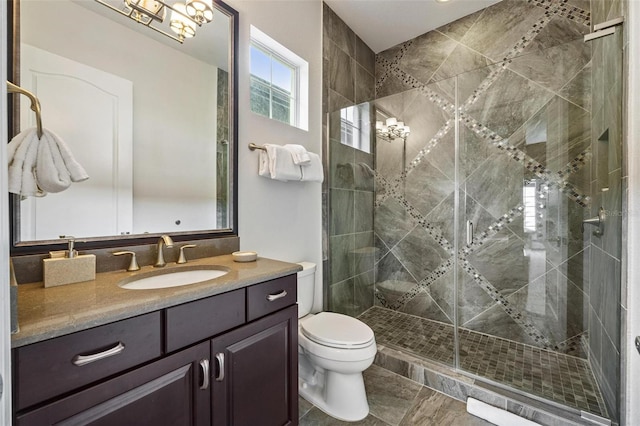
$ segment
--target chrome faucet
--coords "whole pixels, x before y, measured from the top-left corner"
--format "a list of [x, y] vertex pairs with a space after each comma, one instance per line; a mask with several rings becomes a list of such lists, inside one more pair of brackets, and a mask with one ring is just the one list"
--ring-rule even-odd
[[166, 235], [162, 235], [159, 239], [157, 245], [157, 259], [154, 267], [162, 267], [166, 266], [166, 261], [165, 263], [163, 252], [163, 248], [165, 245], [169, 248], [173, 247], [174, 243], [170, 236]]

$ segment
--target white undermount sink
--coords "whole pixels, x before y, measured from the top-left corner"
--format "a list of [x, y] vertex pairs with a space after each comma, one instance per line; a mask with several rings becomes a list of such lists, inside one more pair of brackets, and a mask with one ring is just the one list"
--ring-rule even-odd
[[225, 275], [229, 272], [228, 269], [221, 267], [214, 267], [210, 268], [205, 268], [191, 269], [179, 268], [171, 270], [155, 271], [151, 273], [130, 277], [117, 284], [124, 289], [142, 290], [168, 288], [173, 287], [189, 285], [203, 282], [217, 278]]

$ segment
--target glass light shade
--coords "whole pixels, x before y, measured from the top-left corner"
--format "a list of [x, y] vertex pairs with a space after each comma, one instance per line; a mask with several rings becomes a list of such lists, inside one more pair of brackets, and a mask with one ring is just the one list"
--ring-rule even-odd
[[386, 126], [388, 127], [392, 127], [397, 125], [397, 119], [393, 117], [391, 117], [386, 119]]
[[410, 128], [409, 126], [405, 126], [404, 129], [404, 133], [405, 135], [409, 135], [410, 133]]
[[383, 126], [381, 121], [376, 121], [376, 125], [375, 128], [378, 129], [382, 129], [382, 125]]
[[205, 23], [211, 22], [213, 18], [213, 7], [212, 0], [186, 0], [186, 10], [187, 14], [200, 24]]
[[400, 121], [397, 122], [397, 126], [400, 130], [401, 129], [404, 127], [404, 122]]
[[170, 23], [171, 29], [181, 38], [190, 38], [195, 36], [196, 28], [197, 24], [191, 20], [186, 16], [186, 5], [181, 3], [177, 3], [172, 6], [174, 10], [172, 12]]

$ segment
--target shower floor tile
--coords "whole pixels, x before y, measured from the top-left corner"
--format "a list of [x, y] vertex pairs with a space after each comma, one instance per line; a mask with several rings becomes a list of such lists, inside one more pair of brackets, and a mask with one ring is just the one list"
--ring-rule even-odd
[[[587, 361], [583, 359], [534, 347], [460, 328], [459, 332], [460, 350], [460, 366], [461, 370], [564, 405], [605, 417], [607, 414], [604, 402]], [[372, 307], [358, 317], [373, 329], [378, 343], [408, 352], [426, 359], [452, 366], [454, 365], [454, 326], [418, 317], [379, 307]]]

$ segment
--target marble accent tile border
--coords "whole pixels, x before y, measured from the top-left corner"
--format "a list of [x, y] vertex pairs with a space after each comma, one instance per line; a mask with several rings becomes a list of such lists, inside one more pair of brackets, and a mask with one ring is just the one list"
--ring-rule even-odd
[[588, 164], [592, 157], [591, 147], [589, 147], [579, 154], [561, 170], [557, 172], [560, 179], [563, 179], [568, 176], [575, 173], [584, 167]]
[[523, 215], [524, 209], [524, 205], [518, 205], [504, 214], [495, 221], [473, 241], [471, 245], [465, 245], [460, 251], [459, 255], [462, 260], [466, 259], [466, 255], [470, 254], [479, 248], [484, 245], [484, 243], [503, 229], [516, 218]]
[[383, 83], [390, 74], [389, 69], [397, 65], [404, 56], [406, 52], [413, 43], [413, 40], [409, 40], [401, 45], [399, 50], [391, 61], [383, 58], [379, 55], [376, 55], [376, 66], [379, 65], [383, 67], [385, 71], [377, 82], [375, 86], [376, 92], [381, 88]]
[[[453, 369], [453, 326], [373, 306], [359, 317], [375, 331], [378, 348], [375, 364], [463, 401], [470, 396], [544, 424], [557, 425], [585, 424], [577, 410], [589, 411], [600, 416], [606, 416], [605, 405], [587, 361], [568, 355], [557, 353], [463, 329], [459, 336], [462, 353], [460, 363], [462, 369], [471, 375], [461, 373]], [[502, 386], [531, 394], [532, 398], [510, 391]], [[498, 387], [477, 379], [483, 378], [495, 382]], [[541, 402], [540, 398], [550, 401], [550, 403]]]
[[461, 259], [462, 268], [471, 276], [478, 286], [484, 290], [494, 301], [497, 305], [501, 307], [508, 316], [534, 341], [544, 349], [557, 349], [541, 331], [532, 323], [526, 320], [525, 316], [511, 305], [507, 298], [503, 295], [484, 277], [478, 271], [470, 262], [465, 259]]
[[[558, 11], [558, 15], [574, 21], [586, 26], [590, 28], [591, 20], [591, 15], [590, 11], [586, 11], [578, 6], [570, 5], [566, 5]], [[529, 3], [542, 8], [547, 9], [552, 7], [553, 1], [549, 0], [528, 0]], [[563, 3], [568, 3], [564, 0]]]
[[386, 301], [383, 296], [378, 293], [375, 294], [383, 307], [394, 310], [399, 310], [407, 303], [419, 294], [423, 289], [427, 289], [432, 284], [447, 273], [453, 269], [454, 263], [452, 258], [449, 258], [422, 280], [408, 292], [404, 293], [398, 300], [391, 304]]
[[[464, 118], [464, 111], [471, 105], [497, 80], [514, 58], [521, 54], [524, 50], [547, 25], [555, 15], [562, 15], [567, 9], [565, 0], [558, 1], [546, 0], [545, 4], [540, 6], [548, 10], [545, 14], [518, 42], [505, 56], [502, 62], [498, 63], [494, 70], [484, 80], [460, 109], [460, 120], [467, 125], [471, 124], [471, 130], [483, 138], [488, 139], [496, 146], [511, 154], [511, 157], [522, 164], [529, 170], [557, 186], [571, 199], [586, 208], [589, 204], [589, 197], [579, 192], [575, 187], [561, 179], [564, 174], [560, 174], [560, 178], [555, 178], [553, 174], [536, 161], [529, 157], [523, 152], [512, 146], [505, 143], [500, 136], [481, 125], [472, 117]], [[414, 40], [410, 40], [401, 46], [393, 61], [388, 61], [381, 58], [380, 65], [386, 68], [385, 78], [391, 73], [409, 86], [417, 89], [429, 99], [448, 113], [455, 113], [455, 106], [437, 94], [426, 85], [399, 68], [397, 64]], [[451, 128], [450, 119], [429, 143], [410, 164], [398, 180], [405, 179], [407, 174], [419, 164], [424, 157]], [[400, 181], [394, 185], [400, 186]], [[478, 132], [480, 128], [484, 132]]]
[[461, 121], [472, 131], [478, 136], [487, 140], [494, 146], [508, 154], [514, 160], [522, 164], [528, 170], [544, 180], [546, 184], [556, 187], [570, 199], [582, 207], [587, 207], [590, 205], [591, 197], [578, 191], [574, 186], [562, 178], [559, 172], [555, 174], [538, 162], [508, 142], [499, 135], [482, 124], [477, 120], [461, 112]]

